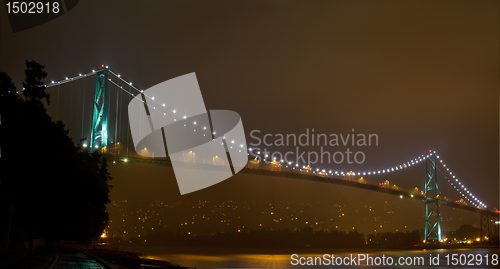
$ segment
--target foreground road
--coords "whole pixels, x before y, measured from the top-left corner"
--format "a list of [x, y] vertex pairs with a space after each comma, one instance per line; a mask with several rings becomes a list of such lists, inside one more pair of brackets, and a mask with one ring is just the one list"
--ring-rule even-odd
[[99, 262], [95, 260], [91, 257], [79, 251], [73, 249], [62, 247], [58, 247], [59, 254], [59, 258], [55, 267], [57, 269], [76, 268], [80, 268], [103, 269], [106, 267], [101, 266]]

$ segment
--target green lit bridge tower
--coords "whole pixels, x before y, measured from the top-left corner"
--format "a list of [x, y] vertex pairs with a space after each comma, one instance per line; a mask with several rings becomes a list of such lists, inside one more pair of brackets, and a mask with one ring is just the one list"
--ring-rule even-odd
[[439, 202], [439, 193], [436, 169], [437, 171], [436, 155], [431, 150], [426, 158], [426, 166], [425, 187], [424, 191], [426, 196], [425, 201], [426, 205], [425, 214], [425, 242], [436, 241], [441, 242], [441, 229], [440, 225]]
[[96, 85], [94, 103], [93, 119], [91, 129], [91, 134], [90, 147], [92, 151], [96, 148], [99, 148], [98, 139], [101, 139], [100, 147], [103, 148], [107, 147], [108, 133], [108, 76], [109, 70], [105, 68], [96, 72]]

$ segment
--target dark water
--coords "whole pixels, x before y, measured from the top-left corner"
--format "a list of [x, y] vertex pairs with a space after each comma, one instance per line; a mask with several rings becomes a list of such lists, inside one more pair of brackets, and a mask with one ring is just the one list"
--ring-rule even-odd
[[[446, 267], [461, 268], [500, 268], [499, 262], [500, 252], [499, 248], [478, 248], [415, 250], [393, 251], [360, 250], [352, 251], [307, 250], [298, 251], [288, 250], [271, 251], [251, 249], [247, 250], [211, 249], [189, 250], [164, 248], [123, 246], [120, 250], [134, 251], [143, 253], [145, 258], [164, 260], [183, 266], [195, 268], [274, 268], [278, 269], [287, 268], [325, 268], [329, 267], [346, 268], [364, 267], [369, 268], [373, 267], [380, 268], [442, 268]], [[325, 254], [334, 255], [334, 265], [331, 264], [331, 255], [327, 261], [321, 257]], [[367, 255], [365, 260], [359, 261], [359, 254]], [[305, 265], [297, 264], [302, 256]], [[293, 260], [291, 255], [298, 252], [297, 256]], [[307, 265], [308, 260], [314, 264]], [[351, 254], [357, 259], [351, 259]]]

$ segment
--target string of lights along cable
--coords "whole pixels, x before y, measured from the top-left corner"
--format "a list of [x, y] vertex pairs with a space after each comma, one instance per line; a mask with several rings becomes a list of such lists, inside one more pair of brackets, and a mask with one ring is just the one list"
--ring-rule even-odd
[[[128, 94], [133, 98], [140, 100], [151, 109], [159, 112], [175, 121], [187, 119], [187, 115], [182, 113], [181, 109], [166, 103], [158, 102], [154, 96], [150, 96], [144, 93], [144, 90], [137, 88], [133, 83], [122, 78], [120, 74], [113, 72], [108, 66], [102, 65], [100, 69], [92, 71], [88, 73], [81, 73], [73, 77], [65, 77], [65, 79], [57, 81], [52, 81], [44, 86], [48, 88], [64, 84], [91, 76], [105, 69], [115, 77], [116, 81], [109, 77], [108, 80], [119, 89]], [[366, 176], [383, 174], [395, 172], [424, 162], [433, 154], [437, 154], [434, 150], [426, 154], [421, 155], [398, 165], [378, 170], [366, 171], [335, 171], [316, 168], [303, 164], [289, 162], [287, 163], [283, 160], [278, 161], [274, 157], [272, 162], [284, 166], [287, 168], [297, 169], [304, 172], [318, 175], [347, 176]], [[487, 208], [487, 205], [477, 198], [454, 174], [440, 157], [441, 156], [435, 155], [444, 171], [438, 170], [462, 198], [478, 208]], [[261, 160], [265, 161], [269, 156], [259, 151], [253, 152], [253, 148], [248, 148], [248, 154], [261, 156]], [[194, 127], [193, 131], [196, 132], [196, 128], [201, 128], [206, 131], [207, 126], [196, 126], [197, 122], [185, 122], [184, 126], [192, 125]], [[238, 146], [238, 141], [231, 140], [231, 145]], [[124, 83], [129, 87], [129, 91], [120, 84], [120, 82]], [[146, 103], [139, 95], [142, 94], [148, 99]], [[239, 143], [239, 147], [243, 148], [243, 144]], [[216, 130], [213, 130], [213, 134], [216, 135]]]

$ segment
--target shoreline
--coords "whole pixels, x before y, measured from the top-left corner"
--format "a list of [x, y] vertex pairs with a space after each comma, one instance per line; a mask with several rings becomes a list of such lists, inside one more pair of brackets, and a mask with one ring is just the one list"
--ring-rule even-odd
[[138, 252], [127, 251], [119, 250], [101, 250], [93, 249], [91, 250], [85, 250], [86, 253], [104, 260], [108, 264], [104, 264], [100, 261], [101, 265], [105, 266], [107, 268], [115, 268], [119, 269], [134, 268], [142, 268], [146, 267], [163, 268], [174, 268], [178, 269], [189, 268], [180, 265], [174, 264], [168, 261], [156, 259], [147, 258], [142, 254]]

